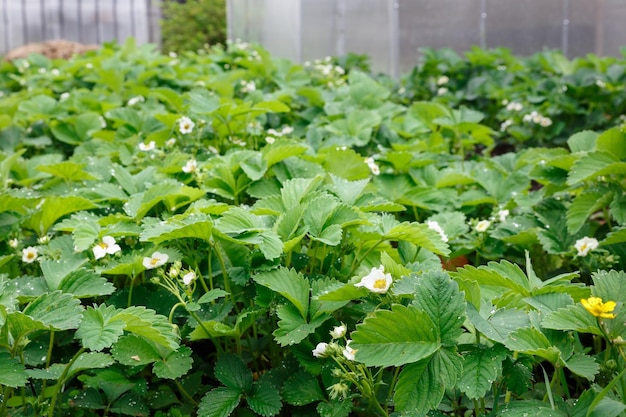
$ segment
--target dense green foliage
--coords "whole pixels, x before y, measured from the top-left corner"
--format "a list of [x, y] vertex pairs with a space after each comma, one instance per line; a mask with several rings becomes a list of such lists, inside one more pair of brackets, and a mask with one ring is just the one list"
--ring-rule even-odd
[[[306, 66], [272, 58], [261, 49], [238, 42], [173, 58], [129, 42], [66, 61], [51, 61], [39, 55], [0, 66], [0, 416], [154, 415], [159, 416], [482, 416], [623, 416], [626, 405], [626, 244], [626, 133], [620, 119], [626, 60], [593, 57], [571, 61], [549, 51], [523, 61], [502, 51], [473, 51], [466, 59], [431, 50], [424, 63], [400, 82], [363, 72], [360, 58], [318, 61]], [[601, 82], [579, 85], [590, 72]]]
[[205, 47], [205, 45], [224, 44], [226, 39], [226, 11], [225, 0], [187, 0], [183, 2], [172, 0], [164, 0], [162, 4], [161, 36], [162, 40], [162, 50], [166, 53], [173, 52], [196, 51]]

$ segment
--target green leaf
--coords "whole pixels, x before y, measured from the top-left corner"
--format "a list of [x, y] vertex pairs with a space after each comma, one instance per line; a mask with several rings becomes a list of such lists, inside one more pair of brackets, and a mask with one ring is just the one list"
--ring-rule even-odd
[[297, 371], [288, 378], [283, 385], [282, 394], [286, 403], [293, 405], [300, 406], [323, 400], [325, 397], [320, 387], [318, 380], [309, 373], [302, 371]]
[[425, 415], [428, 411], [437, 407], [442, 400], [445, 388], [451, 388], [456, 382], [461, 371], [462, 363], [455, 353], [443, 349], [431, 357], [405, 366], [399, 375], [394, 396], [394, 400], [397, 410], [408, 412], [412, 415]]
[[573, 330], [582, 333], [590, 333], [602, 336], [602, 331], [598, 326], [597, 321], [594, 316], [584, 309], [584, 307], [579, 303], [577, 304], [572, 304], [564, 308], [561, 308], [546, 315], [541, 322], [541, 326], [549, 329], [564, 330]]
[[501, 309], [497, 310], [493, 309], [489, 317], [483, 317], [472, 304], [467, 304], [467, 316], [471, 323], [485, 336], [492, 340], [500, 343], [504, 343], [510, 333], [521, 328], [527, 327], [530, 324], [527, 312], [513, 309]]
[[145, 338], [165, 347], [175, 350], [179, 347], [178, 341], [179, 339], [175, 326], [169, 322], [168, 318], [142, 306], [132, 306], [120, 311], [115, 315], [115, 319], [124, 321], [126, 325], [125, 330], [132, 333], [145, 337]]
[[50, 174], [54, 176], [70, 182], [75, 181], [94, 180], [98, 179], [82, 169], [87, 165], [85, 164], [79, 164], [69, 161], [65, 161], [55, 164], [38, 166], [37, 170]]
[[352, 409], [352, 401], [334, 400], [327, 402], [320, 402], [317, 407], [317, 411], [321, 417], [348, 417]]
[[226, 387], [218, 387], [206, 393], [200, 403], [197, 412], [198, 416], [207, 417], [228, 417], [240, 403], [242, 396], [242, 392]]
[[12, 358], [7, 352], [0, 352], [0, 385], [16, 388], [25, 386], [28, 380], [28, 375], [24, 366], [16, 358]]
[[478, 399], [484, 397], [487, 392], [491, 389], [493, 384], [502, 374], [502, 362], [506, 356], [507, 352], [498, 345], [489, 348], [482, 346], [478, 346], [463, 356], [463, 371], [458, 383], [459, 388], [469, 399]]
[[69, 294], [64, 294], [60, 291], [55, 291], [51, 293], [43, 294], [35, 299], [24, 308], [23, 313], [55, 330], [62, 330], [77, 329], [83, 317], [84, 308], [80, 305], [80, 301]]
[[509, 334], [507, 339], [505, 342], [505, 346], [511, 350], [526, 354], [539, 356], [554, 364], [559, 363], [560, 353], [556, 347], [552, 346], [546, 336], [540, 331], [534, 328], [521, 328]]
[[171, 379], [177, 379], [183, 376], [192, 368], [193, 360], [191, 357], [192, 352], [191, 349], [185, 346], [181, 346], [177, 350], [170, 353], [165, 359], [154, 362], [153, 368], [155, 375], [160, 378]]
[[491, 261], [486, 265], [479, 266], [478, 268], [468, 265], [454, 272], [450, 273], [450, 275], [464, 279], [477, 282], [482, 285], [487, 285], [504, 287], [528, 297], [530, 288], [529, 281], [525, 273], [521, 270], [519, 266], [508, 261], [504, 260], [498, 263]]
[[226, 297], [229, 293], [221, 289], [213, 289], [204, 294], [198, 299], [197, 303], [200, 304], [209, 303], [217, 299], [217, 298]]
[[513, 401], [508, 404], [499, 412], [498, 417], [568, 417], [567, 413], [550, 407], [546, 402], [530, 400], [521, 400], [517, 401]]
[[600, 242], [600, 245], [603, 246], [612, 245], [621, 243], [626, 242], [626, 228], [621, 228], [619, 229], [615, 229], [607, 234], [607, 238]]
[[621, 127], [614, 127], [603, 132], [596, 140], [596, 147], [598, 152], [605, 152], [620, 160], [626, 159], [626, 135]]
[[409, 242], [439, 255], [446, 256], [450, 255], [450, 250], [447, 244], [442, 240], [440, 235], [435, 231], [427, 227], [427, 225], [423, 224], [404, 222], [394, 227], [386, 233], [383, 237], [388, 240], [397, 241], [401, 240]]
[[592, 274], [592, 278], [595, 286], [592, 289], [592, 294], [603, 299], [603, 301], [612, 301], [621, 302], [626, 304], [626, 271], [618, 271], [613, 270], [609, 271], [597, 271]]
[[161, 356], [153, 343], [139, 336], [131, 334], [120, 337], [110, 350], [115, 360], [122, 365], [132, 366], [145, 365], [161, 359]]
[[198, 114], [207, 114], [211, 113], [216, 110], [220, 106], [220, 101], [219, 97], [211, 93], [205, 89], [195, 89], [190, 91], [187, 95], [189, 98], [189, 107], [191, 112]]
[[582, 228], [589, 216], [600, 209], [607, 207], [613, 198], [613, 193], [607, 192], [607, 190], [599, 190], [589, 189], [576, 197], [570, 206], [567, 211], [567, 226], [570, 233], [575, 234]]
[[77, 298], [88, 298], [92, 297], [112, 294], [115, 290], [115, 287], [103, 277], [95, 273], [84, 268], [81, 268], [71, 272], [63, 278], [58, 287], [59, 290], [65, 293], [71, 294]]
[[253, 380], [251, 371], [247, 368], [241, 358], [232, 354], [223, 354], [218, 360], [215, 366], [215, 375], [217, 379], [230, 389], [245, 393], [251, 392], [252, 388]]
[[84, 313], [83, 318], [76, 333], [76, 338], [81, 339], [82, 346], [88, 349], [96, 351], [100, 351], [113, 345], [123, 333], [125, 326], [124, 322], [115, 317], [117, 312], [114, 306], [107, 306], [102, 304], [96, 307], [88, 307]]
[[571, 371], [575, 374], [583, 377], [593, 382], [595, 376], [599, 371], [599, 366], [593, 357], [579, 353], [577, 353], [565, 361], [565, 366]]
[[170, 218], [165, 222], [159, 222], [145, 226], [140, 236], [140, 241], [149, 241], [157, 244], [177, 239], [191, 238], [200, 239], [209, 242], [211, 241], [213, 226], [213, 222], [209, 216], [194, 214], [186, 217], [176, 216]]
[[46, 234], [51, 226], [60, 218], [68, 214], [79, 211], [92, 209], [97, 206], [90, 201], [82, 197], [70, 196], [65, 197], [57, 196], [51, 196], [42, 200], [38, 209], [24, 222], [23, 226], [41, 235]]
[[464, 294], [459, 291], [458, 285], [455, 281], [451, 280], [447, 273], [440, 271], [430, 271], [423, 274], [417, 284], [416, 288], [414, 305], [427, 313], [432, 321], [438, 329], [439, 339], [443, 346], [456, 346], [457, 340], [463, 332], [462, 325], [465, 319], [465, 305]]
[[303, 318], [307, 318], [309, 306], [309, 281], [294, 269], [287, 269], [281, 266], [281, 268], [270, 271], [257, 274], [252, 277], [255, 282], [276, 292], [289, 300], [298, 310]]
[[575, 185], [580, 182], [593, 179], [598, 176], [607, 175], [612, 175], [616, 174], [621, 176], [626, 175], [626, 162], [617, 162], [614, 156], [605, 152], [595, 152], [595, 153], [582, 156], [582, 157], [575, 162], [570, 171], [568, 176], [567, 185]]
[[276, 311], [279, 318], [278, 327], [273, 333], [277, 342], [282, 346], [293, 345], [299, 343], [312, 333], [327, 320], [332, 317], [327, 314], [316, 315], [309, 323], [292, 304], [285, 304], [278, 307]]
[[107, 368], [113, 364], [114, 362], [110, 355], [108, 354], [97, 352], [84, 352], [79, 356], [69, 369], [67, 377], [69, 377], [78, 373], [85, 370], [98, 369]]
[[596, 141], [599, 135], [598, 133], [591, 131], [586, 130], [574, 134], [568, 139], [567, 143], [572, 153], [581, 152], [591, 152], [595, 151], [596, 145]]
[[279, 413], [282, 406], [281, 397], [278, 390], [268, 383], [262, 380], [254, 384], [254, 388], [251, 394], [247, 398], [247, 402], [250, 407], [250, 409], [256, 413], [266, 417], [277, 415]]
[[390, 311], [386, 310], [379, 310], [365, 319], [363, 323], [357, 325], [356, 331], [352, 333], [353, 348], [357, 350], [356, 360], [370, 366], [397, 366], [418, 361], [431, 355], [440, 348], [440, 337], [438, 328], [427, 313], [412, 306], [406, 307], [395, 303]]

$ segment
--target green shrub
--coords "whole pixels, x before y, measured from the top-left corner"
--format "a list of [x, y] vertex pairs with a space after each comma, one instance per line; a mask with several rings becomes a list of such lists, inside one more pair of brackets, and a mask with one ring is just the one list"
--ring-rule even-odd
[[163, 47], [164, 52], [192, 50], [194, 51], [206, 44], [224, 43], [226, 36], [226, 13], [225, 0], [188, 0], [184, 3], [168, 0], [163, 3], [163, 19], [161, 23]]

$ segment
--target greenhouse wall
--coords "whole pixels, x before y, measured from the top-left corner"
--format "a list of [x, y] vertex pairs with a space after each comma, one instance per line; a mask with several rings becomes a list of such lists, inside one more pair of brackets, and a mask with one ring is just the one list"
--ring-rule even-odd
[[100, 44], [111, 41], [123, 42], [130, 37], [134, 37], [139, 44], [148, 43], [160, 43], [160, 0], [0, 0], [0, 56], [14, 48], [30, 43], [56, 39], [64, 39], [89, 44]]
[[570, 57], [594, 53], [600, 55], [620, 55], [620, 48], [626, 44], [626, 0], [227, 0], [229, 38], [260, 43], [275, 55], [301, 62], [331, 55], [342, 55], [348, 52], [366, 54], [371, 57], [373, 69], [395, 75], [408, 70], [418, 62], [420, 49], [426, 47], [439, 48], [448, 47], [460, 52], [466, 51], [473, 46], [510, 48], [514, 53], [526, 55], [545, 49], [561, 49]]

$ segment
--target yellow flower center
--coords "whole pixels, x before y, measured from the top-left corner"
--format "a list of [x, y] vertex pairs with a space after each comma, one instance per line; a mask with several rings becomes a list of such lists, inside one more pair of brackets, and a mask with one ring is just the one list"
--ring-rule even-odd
[[152, 265], [156, 265], [158, 263], [159, 259], [155, 258], [151, 258], [150, 263]]
[[99, 246], [102, 248], [106, 250], [108, 247], [108, 245], [106, 243], [102, 242], [101, 243], [100, 241]]
[[384, 289], [387, 287], [387, 283], [385, 279], [379, 279], [374, 281], [373, 287], [379, 289]]
[[34, 259], [35, 255], [33, 252], [28, 252], [26, 255], [27, 258], [30, 259]]

